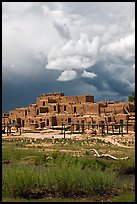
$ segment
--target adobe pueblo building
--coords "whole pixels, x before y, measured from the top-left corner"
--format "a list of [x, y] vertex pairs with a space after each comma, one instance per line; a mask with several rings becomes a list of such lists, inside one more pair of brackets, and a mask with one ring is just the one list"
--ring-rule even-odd
[[84, 131], [85, 129], [89, 129], [92, 127], [98, 126], [101, 124], [128, 124], [130, 129], [134, 131], [135, 121], [135, 106], [134, 102], [116, 102], [108, 101], [94, 102], [94, 96], [89, 95], [81, 96], [65, 96], [64, 93], [47, 93], [42, 95], [36, 99], [36, 104], [31, 104], [27, 107], [23, 108], [16, 108], [15, 110], [9, 111], [9, 114], [3, 114], [2, 121], [3, 125], [9, 124], [13, 124], [17, 123], [25, 130], [29, 129], [32, 130], [39, 130], [53, 128], [51, 129], [60, 128], [63, 126], [73, 128], [73, 131], [77, 131], [81, 129]]

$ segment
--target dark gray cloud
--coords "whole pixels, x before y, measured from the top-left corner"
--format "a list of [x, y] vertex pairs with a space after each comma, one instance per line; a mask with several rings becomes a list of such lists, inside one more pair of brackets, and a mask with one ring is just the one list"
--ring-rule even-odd
[[35, 101], [36, 97], [45, 92], [63, 92], [67, 95], [81, 95], [90, 94], [95, 96], [95, 101], [104, 100], [110, 98], [114, 100], [127, 100], [128, 95], [135, 89], [135, 4], [131, 2], [41, 2], [3, 2], [2, 21], [2, 81], [3, 111], [8, 111], [13, 108], [20, 106], [25, 106]]
[[[105, 60], [104, 62], [103, 60], [96, 63], [93, 67], [90, 67], [86, 70], [96, 73], [97, 76], [91, 79], [89, 78], [83, 78], [83, 81], [96, 87], [99, 92], [103, 91], [107, 91], [114, 92], [114, 95], [120, 96], [126, 97], [127, 96], [131, 93], [134, 88], [135, 84], [133, 83], [135, 79], [134, 78], [134, 70], [132, 67], [133, 62], [122, 62], [122, 60], [117, 59], [120, 63], [116, 63], [116, 59], [117, 58], [109, 57], [107, 60], [107, 65]], [[129, 73], [130, 77], [132, 73], [133, 74], [131, 81], [127, 78], [125, 76], [128, 76]], [[112, 68], [113, 65], [113, 70]], [[124, 69], [123, 67], [124, 65]]]

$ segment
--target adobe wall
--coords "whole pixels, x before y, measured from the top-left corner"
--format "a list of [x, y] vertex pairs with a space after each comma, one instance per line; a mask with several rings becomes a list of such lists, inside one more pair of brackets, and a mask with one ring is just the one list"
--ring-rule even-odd
[[2, 116], [2, 124], [4, 125], [8, 123], [9, 117], [9, 116], [3, 113]]
[[94, 96], [63, 96], [65, 97], [61, 97], [61, 103], [81, 103], [90, 102], [94, 102]]
[[9, 118], [12, 120], [16, 120], [16, 116], [18, 112], [15, 110], [11, 111], [9, 111]]
[[101, 107], [100, 110], [100, 114], [124, 114], [123, 106], [121, 107], [113, 106], [111, 107], [107, 107], [105, 108]]
[[[84, 122], [86, 124], [90, 123], [94, 123], [98, 124], [102, 121], [106, 121], [107, 123], [112, 122], [118, 121], [119, 123], [122, 118], [125, 122], [128, 113], [124, 111], [123, 107], [126, 107], [128, 111], [134, 112], [135, 108], [134, 103], [124, 102], [112, 102], [102, 101], [94, 104], [94, 96], [66, 96], [62, 93], [50, 93], [48, 94], [42, 94], [40, 97], [36, 98], [36, 104], [31, 104], [25, 108], [17, 108], [13, 111], [9, 111], [9, 118], [12, 122], [20, 117], [22, 126], [27, 127], [31, 129], [49, 127], [53, 125], [57, 125], [61, 126], [63, 122], [66, 126], [70, 123], [80, 123]], [[3, 122], [3, 117], [2, 120]]]
[[84, 106], [83, 110], [84, 109], [83, 115], [84, 114], [93, 114], [94, 115], [95, 114], [99, 114], [99, 104], [95, 103], [91, 104], [93, 103], [89, 104], [91, 103], [87, 104], [89, 103], [85, 103]]

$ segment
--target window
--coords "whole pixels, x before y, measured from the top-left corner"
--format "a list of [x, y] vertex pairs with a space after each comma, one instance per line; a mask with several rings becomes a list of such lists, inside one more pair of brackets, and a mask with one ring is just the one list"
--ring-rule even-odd
[[121, 127], [123, 127], [123, 120], [120, 120]]
[[56, 111], [56, 106], [54, 106], [54, 111]]
[[66, 106], [64, 106], [64, 111], [66, 111]]
[[45, 106], [45, 102], [43, 100], [43, 106]]
[[48, 112], [48, 107], [40, 107], [40, 113], [48, 113], [49, 111]]
[[108, 122], [111, 122], [111, 117], [108, 117]]
[[71, 123], [71, 118], [68, 118], [68, 123]]
[[47, 119], [47, 126], [49, 126], [49, 119]]
[[74, 113], [76, 113], [76, 107], [74, 107]]
[[27, 110], [25, 110], [25, 117], [27, 114]]

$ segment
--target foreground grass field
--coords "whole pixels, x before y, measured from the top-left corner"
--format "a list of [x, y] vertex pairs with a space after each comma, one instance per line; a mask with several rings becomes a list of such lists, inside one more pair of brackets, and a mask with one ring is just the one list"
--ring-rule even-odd
[[[43, 146], [42, 143], [52, 144], [52, 140], [34, 140], [35, 144], [41, 144], [41, 146], [28, 146], [32, 141], [25, 139], [14, 138], [16, 139], [3, 139], [2, 152], [2, 190], [3, 202], [34, 202], [84, 202], [82, 201], [91, 202], [109, 201], [114, 202], [135, 202], [135, 182], [134, 173], [135, 171], [134, 148], [124, 148], [98, 142], [91, 141], [91, 143], [82, 141], [75, 141], [68, 139], [61, 139], [54, 145]], [[120, 157], [129, 156], [129, 160], [112, 160], [104, 158], [96, 158], [90, 150], [93, 147], [101, 153], [110, 153], [114, 156]]]

